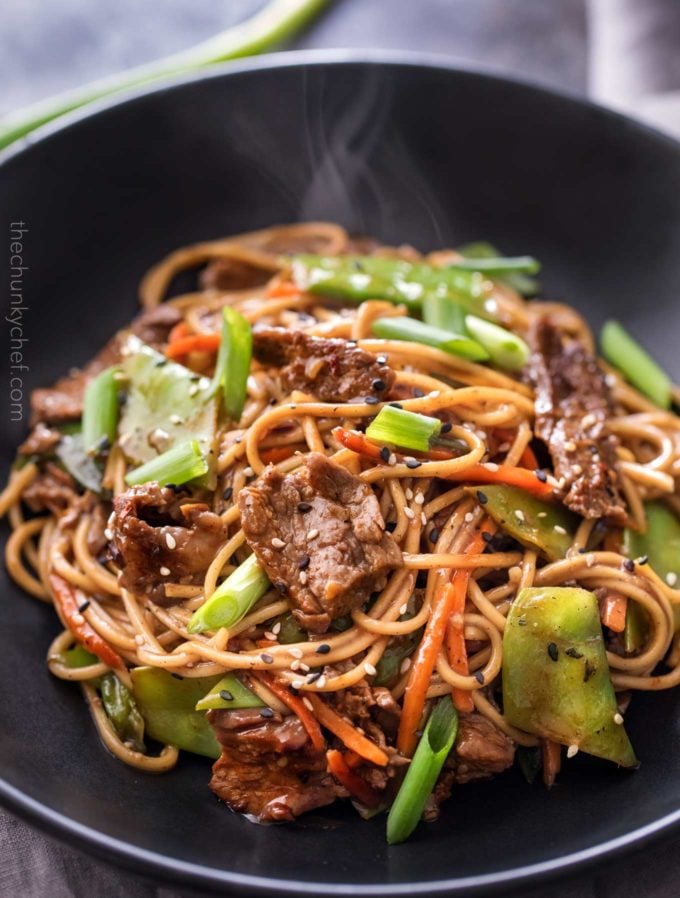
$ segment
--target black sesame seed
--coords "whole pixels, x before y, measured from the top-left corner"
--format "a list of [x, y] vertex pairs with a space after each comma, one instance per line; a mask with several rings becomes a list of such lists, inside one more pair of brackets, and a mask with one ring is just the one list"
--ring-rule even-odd
[[477, 681], [480, 685], [484, 685], [485, 681], [484, 675], [482, 671], [475, 671], [474, 676]]
[[260, 715], [261, 717], [266, 718], [273, 718], [274, 715], [274, 711], [270, 708], [266, 707], [262, 709], [261, 708]]
[[437, 528], [433, 528], [430, 532], [428, 536], [430, 542], [435, 543], [438, 541], [440, 533]]
[[219, 691], [219, 697], [225, 701], [230, 702], [234, 700], [234, 696], [229, 690], [224, 689]]
[[584, 655], [574, 647], [571, 647], [565, 650], [565, 654], [570, 657], [576, 659], [581, 659]]
[[392, 521], [388, 522], [386, 522], [385, 527], [386, 531], [390, 533], [392, 533], [396, 530], [397, 524], [396, 522]]
[[427, 584], [428, 575], [428, 571], [424, 570], [420, 570], [417, 574], [415, 584], [416, 588], [424, 588]]
[[389, 461], [390, 453], [389, 448], [385, 446], [380, 449], [380, 457], [382, 461], [386, 463]]
[[103, 452], [109, 449], [111, 445], [111, 442], [108, 436], [104, 434], [97, 445], [98, 451]]
[[261, 652], [260, 657], [263, 662], [267, 664], [272, 664], [274, 661], [274, 657], [267, 653], [262, 653]]
[[423, 390], [419, 388], [414, 388], [412, 392], [414, 397], [416, 398], [420, 398], [424, 397], [425, 394]]
[[415, 469], [419, 468], [423, 463], [414, 458], [408, 458], [405, 462], [407, 468], [411, 469]]
[[546, 472], [540, 469], [535, 470], [535, 474], [537, 478], [540, 482], [545, 483], [547, 482], [547, 476]]
[[223, 500], [228, 501], [232, 498], [233, 494], [233, 487], [229, 487], [224, 490], [223, 495]]
[[646, 565], [648, 562], [648, 557], [647, 555], [643, 555], [636, 559], [637, 563], [641, 565]]
[[443, 434], [449, 433], [452, 429], [452, 423], [450, 422], [443, 422], [440, 429], [440, 433]]
[[310, 511], [312, 507], [310, 503], [306, 502], [299, 502], [297, 506], [298, 512], [302, 513], [306, 513]]
[[279, 593], [283, 594], [287, 594], [287, 586], [283, 581], [278, 581], [273, 584], [275, 588]]
[[165, 366], [168, 362], [169, 361], [165, 358], [159, 360], [155, 363], [155, 367], [161, 367]]
[[551, 660], [556, 662], [558, 660], [559, 654], [557, 645], [553, 642], [548, 644], [547, 649], [548, 654]]
[[630, 559], [627, 559], [623, 562], [623, 566], [625, 570], [629, 572], [633, 572], [635, 568], [635, 564], [634, 561]]
[[586, 547], [582, 547], [578, 549], [579, 554], [585, 554], [589, 551], [588, 550]]
[[90, 600], [86, 600], [80, 604], [77, 609], [80, 614], [81, 612], [81, 614], [88, 609], [90, 605]]
[[330, 653], [331, 649], [330, 645], [325, 643], [321, 643], [316, 650], [316, 653], [321, 654], [326, 654]]
[[478, 501], [481, 505], [485, 505], [488, 501], [488, 497], [481, 490], [477, 490], [476, 492], [476, 496]]
[[371, 405], [375, 405], [379, 403], [379, 399], [377, 397], [373, 396], [366, 396], [363, 401], [367, 404]]
[[586, 660], [584, 667], [584, 671], [583, 682], [587, 683], [592, 676], [596, 673], [596, 669], [595, 665], [591, 665], [589, 661]]
[[383, 392], [386, 388], [386, 384], [384, 380], [378, 378], [373, 381], [371, 387], [377, 392]]
[[183, 680], [184, 678], [183, 676], [177, 673], [173, 672], [171, 672], [171, 676], [176, 679], [179, 680]]
[[275, 397], [273, 397], [269, 400], [269, 404], [272, 406], [276, 405], [278, 401]]
[[307, 684], [311, 684], [315, 682], [321, 677], [323, 671], [316, 671], [311, 673], [307, 677]]
[[299, 559], [298, 566], [300, 570], [305, 570], [309, 567], [310, 561], [310, 556], [305, 554]]
[[495, 535], [486, 531], [482, 531], [482, 538], [487, 545], [489, 545], [492, 543]]
[[396, 402], [391, 402], [388, 404], [392, 407], [399, 409], [403, 409], [403, 405], [401, 403], [394, 401]]

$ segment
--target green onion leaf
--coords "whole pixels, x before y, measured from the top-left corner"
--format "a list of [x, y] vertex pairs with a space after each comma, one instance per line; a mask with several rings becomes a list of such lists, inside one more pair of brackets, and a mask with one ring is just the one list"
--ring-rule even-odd
[[231, 673], [224, 677], [202, 698], [198, 701], [195, 707], [195, 711], [203, 711], [213, 709], [237, 709], [259, 707], [264, 706], [264, 702], [257, 695], [247, 688], [235, 674]]
[[424, 344], [473, 361], [483, 361], [489, 359], [489, 354], [477, 341], [465, 336], [440, 329], [414, 319], [402, 317], [377, 318], [372, 325], [373, 331], [379, 338], [401, 340]]
[[82, 424], [82, 434], [85, 451], [93, 456], [99, 454], [103, 448], [108, 448], [115, 441], [118, 419], [118, 387], [115, 376], [117, 369], [112, 367], [103, 371], [88, 383], [84, 394]]
[[245, 403], [252, 351], [252, 331], [249, 323], [238, 311], [226, 305], [223, 310], [223, 318], [221, 339], [211, 393], [213, 395], [220, 389], [222, 389], [226, 414], [233, 421], [239, 421]]
[[468, 310], [461, 304], [447, 297], [429, 296], [423, 301], [422, 312], [423, 321], [427, 324], [440, 329], [458, 334], [466, 334], [466, 328], [465, 321]]
[[458, 731], [458, 715], [449, 696], [444, 696], [436, 705], [431, 714], [403, 782], [389, 813], [387, 821], [387, 840], [389, 844], [396, 844], [406, 840], [418, 824], [428, 798], [432, 791], [446, 759], [453, 746]]
[[134, 469], [127, 474], [125, 481], [130, 486], [156, 481], [162, 484], [170, 483], [180, 485], [206, 474], [208, 470], [208, 464], [201, 452], [198, 442], [194, 439], [173, 447], [155, 458]]
[[206, 602], [193, 613], [188, 625], [188, 632], [192, 634], [208, 630], [215, 631], [223, 627], [231, 627], [240, 621], [257, 601], [270, 589], [270, 582], [255, 555], [251, 555], [234, 571], [229, 575]]
[[529, 360], [530, 351], [525, 341], [517, 335], [496, 324], [469, 314], [465, 320], [467, 331], [482, 345], [489, 355], [490, 363], [502, 369], [515, 372], [521, 371]]
[[[533, 296], [537, 294], [540, 288], [539, 282], [527, 274], [517, 271], [507, 271], [503, 276], [497, 276], [496, 279], [505, 284], [524, 296]], [[458, 248], [458, 252], [462, 254], [466, 259], [477, 260], [496, 259], [502, 255], [495, 247], [486, 242], [481, 241], [467, 244]]]
[[656, 404], [663, 408], [670, 408], [672, 395], [670, 379], [664, 371], [633, 337], [618, 322], [610, 320], [605, 323], [601, 333], [602, 350], [606, 359], [624, 375], [626, 379]]
[[529, 274], [537, 274], [540, 270], [540, 263], [534, 258], [530, 256], [508, 257], [493, 256], [482, 258], [468, 258], [452, 263], [448, 267], [459, 270], [476, 271], [492, 276], [502, 275], [517, 272]]
[[439, 419], [412, 412], [387, 405], [382, 407], [379, 413], [370, 424], [366, 431], [366, 436], [374, 442], [391, 444], [404, 448], [422, 452], [427, 452], [431, 447], [431, 441], [439, 435], [442, 423]]

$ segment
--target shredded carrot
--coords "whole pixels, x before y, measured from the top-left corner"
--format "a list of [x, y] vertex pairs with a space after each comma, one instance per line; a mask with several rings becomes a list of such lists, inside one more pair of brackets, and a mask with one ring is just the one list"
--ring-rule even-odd
[[85, 595], [56, 573], [51, 572], [49, 578], [57, 612], [65, 627], [69, 629], [79, 643], [111, 668], [118, 669], [124, 668], [124, 662], [120, 655], [99, 635], [78, 610], [81, 605], [86, 602]]
[[548, 789], [553, 785], [560, 771], [561, 765], [561, 744], [548, 739], [541, 740], [543, 764], [543, 777], [544, 783]]
[[351, 770], [341, 752], [334, 750], [329, 750], [326, 754], [328, 769], [338, 782], [346, 788], [351, 795], [370, 808], [376, 808], [380, 802], [380, 797], [376, 790], [363, 779]]
[[[463, 617], [467, 591], [470, 575], [470, 571], [458, 570], [454, 573], [451, 583], [446, 586], [454, 593], [449, 599], [451, 610], [447, 630], [447, 651], [449, 663], [455, 672], [464, 675], [469, 675], [469, 668], [464, 633], [464, 622]], [[457, 710], [463, 712], [472, 712], [475, 706], [469, 690], [454, 688], [452, 692], [452, 701]]]
[[[459, 472], [446, 475], [444, 479], [455, 481], [468, 481], [472, 483], [497, 483], [518, 487], [540, 498], [552, 497], [553, 487], [549, 484], [538, 479], [534, 470], [508, 465], [475, 464]], [[363, 434], [340, 427], [335, 427], [332, 434], [341, 445], [365, 457], [377, 462], [388, 463], [381, 453], [385, 447], [381, 447], [367, 439]], [[411, 453], [416, 458], [431, 461], [448, 460], [454, 457], [451, 453], [436, 449], [425, 453]], [[403, 461], [404, 455], [395, 452], [396, 461]]]
[[221, 336], [218, 332], [208, 334], [194, 334], [181, 337], [168, 344], [165, 352], [167, 357], [171, 359], [177, 359], [183, 357], [192, 352], [198, 351], [211, 352], [215, 352], [219, 349]]
[[279, 298], [298, 295], [302, 292], [298, 286], [292, 281], [278, 280], [272, 283], [268, 286], [265, 294], [267, 298]]
[[[462, 578], [459, 585], [447, 584], [439, 595], [434, 598], [423, 637], [415, 653], [409, 679], [404, 696], [403, 707], [397, 739], [397, 747], [402, 754], [408, 756], [412, 755], [417, 743], [417, 731], [420, 725], [431, 676], [436, 663], [437, 656], [443, 644], [448, 622], [463, 584]], [[495, 533], [495, 523], [485, 520], [465, 548], [465, 554], [479, 554], [485, 543], [482, 533]], [[464, 609], [467, 580], [464, 580], [465, 589], [462, 599]], [[458, 581], [457, 572], [453, 577]]]
[[386, 753], [372, 741], [362, 734], [321, 699], [313, 693], [306, 694], [313, 706], [314, 712], [320, 724], [335, 735], [350, 749], [366, 760], [379, 766], [386, 766], [389, 759]]
[[264, 683], [266, 687], [295, 713], [302, 723], [309, 736], [313, 747], [318, 751], [322, 751], [325, 747], [325, 741], [318, 722], [301, 697], [295, 695], [284, 685], [273, 676], [265, 672], [255, 671], [252, 673]]
[[186, 321], [182, 320], [175, 325], [171, 330], [168, 337], [168, 343], [173, 343], [181, 338], [186, 337], [189, 333], [189, 328]]
[[620, 633], [624, 631], [625, 627], [627, 607], [628, 601], [627, 597], [617, 592], [608, 592], [601, 604], [601, 616], [602, 624], [614, 632]]
[[260, 459], [266, 464], [274, 464], [285, 460], [291, 457], [302, 448], [301, 445], [287, 445], [285, 446], [278, 446], [265, 449], [260, 452]]
[[537, 470], [540, 466], [537, 458], [532, 448], [528, 444], [524, 449], [520, 458], [519, 465], [530, 470]]

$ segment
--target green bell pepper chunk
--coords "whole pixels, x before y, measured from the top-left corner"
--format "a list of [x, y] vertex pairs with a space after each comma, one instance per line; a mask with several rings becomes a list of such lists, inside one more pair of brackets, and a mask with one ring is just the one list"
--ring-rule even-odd
[[121, 741], [129, 744], [135, 750], [139, 752], [145, 752], [144, 738], [145, 722], [138, 709], [133, 696], [126, 686], [112, 672], [101, 677], [99, 685], [99, 690], [104, 708]]
[[629, 598], [627, 603], [625, 623], [623, 636], [624, 644], [624, 649], [627, 654], [632, 654], [640, 650], [647, 640], [649, 629], [649, 621], [647, 613], [640, 604]]
[[300, 288], [312, 293], [357, 302], [373, 299], [382, 299], [398, 304], [402, 303], [417, 312], [428, 297], [447, 297], [459, 301], [470, 311], [483, 312], [484, 278], [480, 273], [446, 268], [437, 268], [424, 263], [412, 263], [398, 259], [374, 256], [350, 256], [332, 257], [305, 254], [292, 257], [292, 278]]
[[523, 545], [529, 548], [538, 548], [551, 562], [564, 558], [573, 541], [578, 524], [578, 517], [560, 506], [545, 502], [516, 487], [492, 484], [481, 487], [470, 487], [465, 490], [475, 498], [480, 491], [487, 498], [483, 508], [505, 531]]
[[281, 615], [274, 621], [273, 626], [280, 623], [280, 628], [278, 632], [278, 642], [282, 644], [294, 644], [308, 641], [308, 633], [302, 629], [290, 612]]
[[[628, 529], [624, 529], [624, 550], [630, 559], [634, 559], [646, 556], [654, 572], [664, 581], [680, 586], [680, 519], [661, 501], [645, 502], [645, 511], [647, 522], [647, 531], [641, 533]], [[680, 606], [674, 606], [675, 627], [676, 631], [680, 630]]]
[[59, 653], [59, 658], [65, 666], [72, 668], [78, 668], [85, 667], [100, 663], [100, 659], [80, 645], [77, 644], [72, 647]]
[[216, 759], [220, 757], [221, 750], [213, 731], [203, 712], [195, 711], [196, 704], [216, 684], [220, 677], [194, 678], [177, 679], [164, 670], [150, 667], [142, 667], [131, 670], [135, 700], [146, 722], [146, 732], [152, 739], [198, 754]]
[[[373, 686], [386, 686], [391, 688], [397, 681], [403, 661], [412, 654], [422, 637], [423, 627], [396, 640], [387, 647], [376, 666], [376, 675], [373, 682]], [[413, 615], [403, 616], [399, 620], [406, 620]]]
[[228, 674], [217, 682], [208, 693], [197, 702], [195, 707], [195, 711], [203, 711], [211, 709], [235, 709], [260, 707], [265, 704], [260, 698], [245, 686], [235, 674]]
[[625, 767], [635, 767], [638, 762], [619, 715], [606, 657], [597, 600], [592, 593], [579, 588], [562, 587], [524, 588], [512, 604], [503, 637], [503, 700], [504, 714], [509, 723], [525, 731], [614, 762]]

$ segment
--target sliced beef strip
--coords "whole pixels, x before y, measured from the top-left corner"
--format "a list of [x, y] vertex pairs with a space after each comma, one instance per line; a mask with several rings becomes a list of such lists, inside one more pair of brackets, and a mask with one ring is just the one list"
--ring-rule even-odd
[[563, 334], [547, 315], [537, 319], [530, 332], [532, 353], [528, 369], [529, 378], [535, 389], [536, 434], [546, 442], [553, 462], [556, 477], [563, 481], [565, 493], [564, 504], [585, 518], [609, 518], [620, 523], [626, 519], [626, 513], [620, 492], [616, 450], [618, 443], [615, 436], [607, 432], [607, 421], [612, 413], [612, 404], [604, 373], [599, 366], [596, 358], [578, 341]]
[[[167, 581], [198, 582], [227, 537], [227, 529], [223, 521], [205, 505], [178, 496], [171, 489], [153, 482], [131, 488], [114, 499], [114, 512], [109, 524], [112, 535], [112, 551], [114, 559], [122, 570], [120, 584], [137, 595], [148, 595], [161, 604], [167, 603], [163, 586]], [[167, 568], [171, 573], [162, 575], [161, 568]]]
[[388, 393], [395, 380], [395, 372], [378, 357], [357, 347], [354, 343], [336, 337], [332, 339], [310, 336], [301, 331], [272, 327], [256, 330], [254, 334], [254, 355], [261, 363], [281, 368], [281, 377], [284, 388], [290, 391], [296, 389], [311, 393], [323, 402], [343, 402], [362, 401], [368, 396], [381, 398]]
[[49, 511], [53, 514], [59, 515], [79, 500], [78, 488], [73, 478], [64, 470], [52, 462], [47, 462], [38, 476], [23, 492], [22, 499], [31, 510], [35, 512]]
[[271, 718], [264, 719], [258, 710], [250, 709], [242, 711], [212, 710], [207, 715], [223, 751], [214, 765], [210, 788], [235, 811], [252, 815], [262, 822], [290, 821], [304, 812], [330, 804], [338, 797], [346, 794], [327, 773], [325, 754], [314, 749], [300, 720], [294, 715], [283, 718], [276, 711]]
[[120, 332], [108, 342], [102, 350], [82, 369], [74, 369], [68, 376], [60, 378], [51, 388], [38, 388], [31, 394], [31, 425], [35, 426], [40, 422], [51, 424], [57, 424], [79, 419], [82, 414], [82, 405], [84, 393], [87, 383], [102, 371], [120, 362], [120, 348], [125, 335], [132, 333], [157, 350], [166, 343], [171, 328], [181, 320], [181, 315], [173, 306], [162, 305], [150, 311], [142, 313], [133, 321], [128, 329]]
[[294, 615], [302, 627], [311, 632], [324, 633], [332, 620], [363, 605], [373, 592], [382, 588], [389, 570], [401, 564], [401, 551], [385, 528], [377, 499], [369, 487], [348, 471], [319, 453], [309, 453], [303, 466], [286, 475], [271, 465], [254, 484], [242, 489], [239, 496], [242, 526], [247, 540], [274, 584], [291, 597]]

